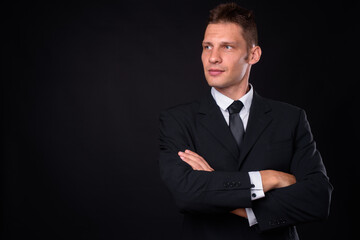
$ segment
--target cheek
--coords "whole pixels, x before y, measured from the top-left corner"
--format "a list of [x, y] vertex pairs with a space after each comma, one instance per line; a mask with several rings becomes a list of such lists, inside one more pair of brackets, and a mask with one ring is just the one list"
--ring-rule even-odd
[[202, 63], [204, 67], [205, 67], [205, 66], [207, 62], [207, 57], [205, 53], [202, 53], [201, 58]]
[[236, 75], [240, 76], [239, 75], [243, 76], [246, 72], [247, 66], [248, 65], [244, 59], [237, 59], [237, 60], [232, 62], [229, 66], [230, 69], [232, 74]]

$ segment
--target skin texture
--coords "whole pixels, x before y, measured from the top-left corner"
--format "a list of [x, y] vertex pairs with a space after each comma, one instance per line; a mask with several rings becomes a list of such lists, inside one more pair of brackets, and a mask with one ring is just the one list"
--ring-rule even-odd
[[[234, 100], [240, 99], [249, 90], [249, 78], [251, 66], [259, 61], [262, 53], [260, 46], [254, 46], [248, 47], [243, 36], [243, 31], [242, 27], [234, 23], [224, 23], [209, 24], [206, 29], [202, 45], [203, 49], [201, 57], [203, 65], [205, 77], [209, 85], [213, 87], [223, 94]], [[264, 170], [260, 172], [264, 193], [275, 188], [285, 187], [290, 185], [296, 183], [295, 177], [290, 174], [273, 170]], [[211, 172], [215, 170], [207, 163], [205, 159], [196, 153], [186, 149], [184, 152], [178, 152], [179, 157], [193, 168], [193, 170], [202, 171], [207, 171]], [[234, 214], [246, 218], [247, 214], [244, 208], [238, 208], [230, 212]]]
[[209, 24], [207, 27], [204, 35], [202, 56], [201, 57], [204, 69], [205, 78], [210, 86], [215, 88], [220, 92], [229, 97], [236, 100], [242, 97], [248, 89], [248, 82], [251, 66], [259, 61], [261, 56], [261, 48], [258, 46], [254, 46], [249, 49], [242, 34], [242, 28], [238, 25], [234, 23], [218, 23], [216, 24]]

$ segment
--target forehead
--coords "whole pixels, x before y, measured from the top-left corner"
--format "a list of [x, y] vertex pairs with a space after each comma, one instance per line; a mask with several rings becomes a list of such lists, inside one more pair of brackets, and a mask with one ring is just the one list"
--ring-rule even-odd
[[241, 42], [245, 41], [243, 37], [243, 31], [242, 27], [237, 24], [233, 23], [213, 23], [208, 25], [205, 31], [204, 37], [204, 41], [211, 42], [226, 41], [230, 41]]

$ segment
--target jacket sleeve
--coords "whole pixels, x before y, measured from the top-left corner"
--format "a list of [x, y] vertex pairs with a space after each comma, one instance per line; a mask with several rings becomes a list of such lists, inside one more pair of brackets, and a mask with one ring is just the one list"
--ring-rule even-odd
[[259, 228], [262, 231], [284, 226], [295, 225], [299, 223], [325, 219], [329, 213], [331, 195], [333, 188], [326, 174], [326, 171], [319, 152], [318, 152], [304, 111], [300, 110], [299, 118], [297, 128], [295, 131], [295, 139], [294, 143], [295, 149], [291, 164], [291, 172], [296, 178], [296, 183], [288, 187], [275, 189], [266, 193], [265, 198], [254, 201], [252, 207], [257, 219]]
[[190, 129], [190, 124], [185, 121], [181, 121], [170, 113], [169, 111], [161, 112], [160, 119], [160, 143], [159, 164], [161, 177], [172, 194], [178, 207], [180, 208], [181, 212], [202, 213], [226, 213], [237, 208], [251, 206], [250, 188], [251, 186], [249, 177], [247, 172], [226, 172], [218, 171], [210, 172], [193, 170], [191, 166], [181, 160], [178, 155], [178, 151], [183, 151], [189, 149], [196, 152], [194, 141], [192, 137], [193, 133]]

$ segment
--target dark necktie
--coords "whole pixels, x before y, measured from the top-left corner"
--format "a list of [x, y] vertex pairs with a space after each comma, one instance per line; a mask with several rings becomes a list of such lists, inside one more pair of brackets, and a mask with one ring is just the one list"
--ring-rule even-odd
[[243, 139], [244, 133], [244, 128], [243, 123], [239, 115], [239, 113], [241, 110], [243, 106], [243, 104], [241, 101], [237, 100], [238, 101], [234, 101], [228, 108], [229, 114], [229, 126], [233, 136], [239, 146], [240, 146]]

